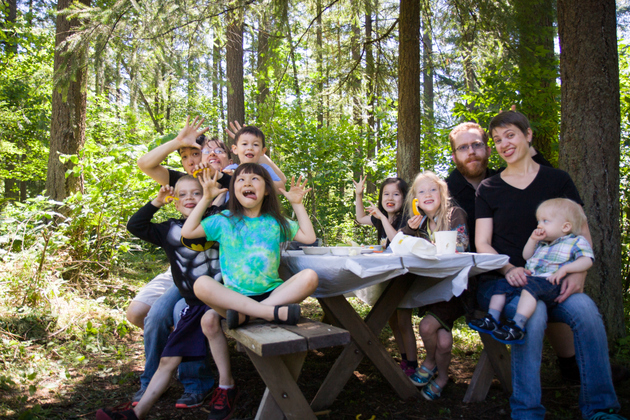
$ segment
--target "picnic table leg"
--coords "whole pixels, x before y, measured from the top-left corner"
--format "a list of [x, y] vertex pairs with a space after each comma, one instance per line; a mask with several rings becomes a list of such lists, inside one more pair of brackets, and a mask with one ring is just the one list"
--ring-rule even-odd
[[262, 357], [247, 349], [247, 353], [267, 387], [257, 413], [256, 419], [282, 420], [283, 418], [299, 420], [305, 419], [316, 420], [316, 417], [296, 383], [306, 356], [306, 351], [282, 356], [272, 356]]
[[415, 387], [393, 360], [379, 340], [378, 335], [404, 295], [414, 281], [414, 276], [405, 275], [392, 280], [385, 290], [364, 321], [356, 312], [343, 296], [319, 299], [321, 305], [325, 312], [344, 328], [351, 332], [352, 342], [346, 346], [327, 376], [311, 404], [313, 410], [318, 411], [328, 408], [340, 393], [365, 355], [369, 357], [378, 369], [390, 383], [401, 399], [407, 399], [417, 396], [418, 392]]
[[484, 349], [487, 353], [494, 372], [501, 384], [504, 390], [508, 394], [512, 395], [511, 370], [511, 358], [506, 345], [495, 340], [488, 334], [480, 334], [480, 337], [484, 345]]

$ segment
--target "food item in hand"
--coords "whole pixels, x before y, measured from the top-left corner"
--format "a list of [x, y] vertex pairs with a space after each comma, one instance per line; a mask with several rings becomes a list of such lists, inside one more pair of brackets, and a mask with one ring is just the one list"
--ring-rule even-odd
[[179, 201], [179, 199], [175, 197], [168, 195], [170, 196], [165, 197], [165, 203], [170, 203], [172, 201]]
[[198, 169], [194, 171], [192, 175], [195, 178], [197, 178], [197, 176], [201, 171], [202, 173], [203, 169]]
[[418, 200], [417, 198], [413, 200], [412, 204], [412, 208], [414, 215], [420, 215], [420, 211], [419, 213], [418, 208], [417, 203], [418, 205]]

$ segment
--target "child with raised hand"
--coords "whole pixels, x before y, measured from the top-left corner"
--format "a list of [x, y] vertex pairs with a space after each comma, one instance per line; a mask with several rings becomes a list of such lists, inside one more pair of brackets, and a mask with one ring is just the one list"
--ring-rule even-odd
[[[207, 334], [210, 341], [223, 341], [226, 349], [228, 344], [220, 328], [219, 316], [195, 296], [193, 289], [196, 280], [201, 276], [218, 284], [214, 277], [220, 274], [216, 259], [212, 258], [212, 243], [203, 238], [181, 240], [181, 230], [185, 220], [201, 200], [203, 192], [199, 180], [187, 175], [179, 179], [174, 188], [165, 185], [161, 188], [156, 198], [136, 212], [128, 222], [128, 230], [139, 238], [163, 248], [171, 264], [174, 282], [187, 305], [182, 312], [181, 318], [170, 335], [161, 356], [158, 366], [141, 398], [133, 408], [127, 406], [119, 410], [105, 409], [98, 410], [96, 414], [97, 420], [127, 419], [143, 419], [157, 400], [167, 388], [172, 375], [182, 361], [205, 359], [207, 353], [206, 338], [201, 323], [202, 317], [215, 322], [214, 332]], [[170, 219], [161, 223], [152, 223], [151, 219], [158, 210], [165, 205], [168, 199], [173, 199], [176, 208], [182, 215], [182, 219]], [[220, 383], [233, 383], [228, 359], [218, 357], [213, 353], [214, 359], [220, 374]], [[210, 414], [219, 412], [224, 408], [212, 405]]]
[[203, 197], [184, 225], [181, 233], [184, 238], [204, 238], [220, 242], [220, 259], [224, 284], [219, 284], [206, 275], [199, 278], [195, 285], [195, 295], [227, 319], [228, 328], [235, 328], [248, 322], [249, 318], [259, 318], [280, 323], [296, 325], [300, 317], [300, 302], [313, 293], [319, 284], [317, 274], [311, 269], [302, 270], [284, 283], [278, 275], [282, 242], [294, 240], [310, 244], [316, 239], [313, 227], [302, 202], [303, 196], [311, 189], [305, 189], [306, 182], [291, 180], [291, 188], [287, 191], [283, 188], [279, 190], [290, 202], [297, 218], [297, 223], [284, 218], [271, 178], [263, 167], [253, 162], [240, 165], [234, 172], [230, 185], [230, 196], [227, 210], [202, 220], [204, 207], [218, 194], [224, 191], [217, 186], [216, 178], [202, 173]]
[[[249, 163], [256, 163], [261, 165], [269, 174], [277, 191], [285, 187], [287, 179], [283, 172], [266, 155], [265, 135], [258, 127], [252, 125], [241, 127], [234, 135], [234, 142], [232, 146], [232, 152], [238, 156], [240, 164]], [[240, 165], [232, 164], [223, 169], [228, 172], [235, 170]], [[232, 129], [236, 127], [231, 124]], [[226, 131], [231, 134], [231, 131], [227, 130]]]
[[[525, 267], [528, 283], [522, 287], [514, 287], [508, 283], [511, 269], [507, 271], [506, 278], [498, 281], [489, 305], [489, 311], [483, 318], [471, 320], [468, 325], [479, 332], [491, 334], [496, 340], [506, 344], [523, 344], [525, 337], [525, 325], [536, 309], [537, 301], [541, 300], [548, 305], [556, 305], [555, 301], [561, 291], [561, 283], [563, 278], [570, 273], [584, 272], [592, 266], [594, 255], [590, 244], [584, 236], [580, 236], [581, 228], [586, 222], [586, 217], [581, 206], [572, 200], [564, 198], [549, 199], [540, 204], [536, 212], [538, 226], [532, 233], [523, 250], [523, 258], [527, 260]], [[506, 301], [519, 298], [516, 314], [513, 319], [508, 319], [502, 326], [499, 320]]]
[[356, 219], [360, 224], [371, 225], [376, 228], [379, 242], [384, 248], [388, 246], [390, 242], [397, 233], [404, 225], [405, 221], [403, 207], [408, 188], [406, 182], [400, 178], [387, 178], [381, 185], [379, 193], [378, 205], [374, 205], [371, 201], [369, 207], [364, 210], [363, 199], [363, 194], [367, 175], [357, 181], [354, 181], [356, 197], [355, 210]]
[[[409, 236], [418, 236], [435, 243], [434, 233], [438, 231], [453, 230], [458, 231], [457, 250], [463, 253], [468, 247], [468, 236], [466, 222], [466, 214], [461, 208], [454, 205], [449, 195], [447, 184], [432, 172], [426, 171], [417, 175], [406, 200], [406, 207], [409, 217], [408, 224], [401, 231]], [[426, 400], [434, 400], [440, 397], [442, 391], [448, 380], [448, 368], [450, 364], [453, 340], [452, 331], [455, 320], [466, 313], [460, 296], [445, 302], [439, 302], [419, 308], [419, 313], [426, 313], [419, 326], [419, 332], [425, 347], [426, 359], [410, 378], [415, 385], [423, 388], [421, 394]], [[408, 355], [412, 357], [417, 355], [416, 344], [410, 317], [408, 325], [401, 325]]]

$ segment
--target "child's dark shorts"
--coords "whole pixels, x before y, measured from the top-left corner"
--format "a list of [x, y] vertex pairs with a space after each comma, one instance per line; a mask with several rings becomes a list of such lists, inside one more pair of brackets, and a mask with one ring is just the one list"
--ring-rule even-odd
[[418, 309], [420, 317], [424, 314], [433, 316], [441, 325], [446, 331], [451, 332], [455, 321], [460, 317], [466, 314], [465, 308], [461, 298], [453, 296], [449, 301], [443, 302], [439, 302], [423, 306]]
[[268, 298], [275, 289], [272, 290], [258, 295], [251, 295], [246, 297], [248, 297], [258, 302], [260, 302]]
[[207, 352], [207, 341], [201, 327], [200, 321], [203, 316], [210, 308], [205, 305], [198, 305], [196, 306], [187, 306], [183, 309], [181, 318], [169, 336], [161, 357], [183, 357], [182, 362], [188, 361], [205, 359]]
[[527, 284], [523, 287], [514, 287], [509, 284], [506, 279], [501, 279], [497, 281], [493, 294], [506, 294], [506, 300], [509, 301], [517, 297], [520, 297], [522, 291], [527, 290], [536, 300], [540, 300], [549, 305], [555, 305], [554, 300], [559, 296], [561, 289], [561, 283], [556, 285], [553, 284], [546, 278], [534, 276], [527, 276]]

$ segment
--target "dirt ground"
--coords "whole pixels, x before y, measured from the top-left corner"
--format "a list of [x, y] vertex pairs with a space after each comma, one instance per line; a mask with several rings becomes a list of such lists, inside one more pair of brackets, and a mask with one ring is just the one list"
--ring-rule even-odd
[[[462, 401], [475, 367], [475, 358], [472, 354], [454, 356], [450, 370], [450, 381], [439, 400], [432, 402], [426, 401], [418, 392], [418, 397], [409, 401], [401, 401], [395, 392], [366, 357], [359, 366], [337, 399], [328, 411], [319, 415], [319, 419], [348, 419], [365, 420], [388, 419], [446, 419], [497, 420], [510, 419], [509, 396], [503, 392], [496, 379], [485, 402], [466, 404]], [[128, 401], [139, 387], [139, 376], [142, 371], [144, 359], [141, 333], [137, 329], [131, 336], [123, 339], [131, 349], [132, 357], [121, 361], [94, 359], [80, 372], [70, 372], [73, 380], [61, 389], [39, 391], [22, 403], [25, 408], [39, 403], [43, 410], [37, 417], [26, 415], [10, 417], [24, 419], [36, 418], [57, 419], [93, 419], [98, 408], [117, 405]], [[543, 402], [548, 411], [546, 419], [581, 419], [578, 405], [579, 386], [563, 382], [555, 365], [555, 357], [547, 348], [543, 357], [542, 377], [543, 387]], [[233, 373], [241, 392], [233, 418], [241, 420], [254, 418], [265, 387], [252, 364], [245, 354], [237, 352], [232, 345], [232, 359]], [[342, 349], [330, 348], [308, 353], [298, 384], [308, 400], [312, 399]], [[169, 389], [152, 410], [149, 419], [206, 419], [207, 408], [187, 409], [175, 409], [175, 402], [182, 392], [182, 386], [173, 378]], [[622, 408], [621, 414], [630, 418], [630, 380], [616, 387]], [[0, 400], [20, 398], [0, 391]], [[395, 348], [390, 348], [391, 354], [396, 354]], [[109, 369], [103, 369], [103, 365], [108, 365]], [[94, 374], [89, 373], [92, 366]]]

